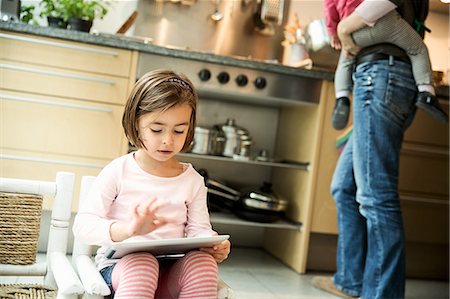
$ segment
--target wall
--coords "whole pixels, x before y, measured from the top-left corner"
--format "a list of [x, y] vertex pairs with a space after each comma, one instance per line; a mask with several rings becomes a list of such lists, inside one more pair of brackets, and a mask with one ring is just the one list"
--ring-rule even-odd
[[444, 13], [430, 12], [426, 24], [432, 31], [425, 36], [425, 42], [429, 50], [432, 66], [433, 70], [438, 70], [448, 72], [450, 68], [449, 61], [450, 53], [449, 24], [449, 15]]

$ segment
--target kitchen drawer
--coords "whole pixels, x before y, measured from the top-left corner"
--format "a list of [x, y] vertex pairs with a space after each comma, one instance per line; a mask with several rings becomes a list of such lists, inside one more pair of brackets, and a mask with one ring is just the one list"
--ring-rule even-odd
[[[74, 197], [72, 207], [72, 211], [77, 211], [78, 207], [79, 192], [81, 177], [85, 175], [89, 175], [96, 176], [106, 164], [110, 162], [109, 160], [99, 159], [85, 159], [74, 157], [69, 157], [61, 155], [50, 155], [39, 153], [39, 154], [23, 151], [2, 150], [0, 164], [0, 177], [7, 177], [25, 179], [45, 180], [54, 181], [57, 171], [65, 171], [75, 173], [75, 178]], [[43, 209], [50, 210], [52, 206], [51, 199], [45, 197], [43, 205]]]
[[4, 60], [0, 60], [0, 77], [2, 78], [0, 88], [10, 90], [21, 92], [29, 92], [47, 95], [51, 95], [79, 99], [85, 99], [95, 101], [124, 105], [127, 97], [128, 79], [104, 75], [98, 75], [38, 66], [33, 66], [15, 63], [10, 63]]
[[449, 237], [449, 207], [448, 203], [435, 201], [424, 202], [412, 200], [402, 200], [402, 210], [405, 227], [405, 236], [407, 241], [414, 242], [418, 242], [444, 244], [448, 245]]
[[114, 105], [96, 104], [84, 101], [78, 101], [38, 95], [0, 91], [2, 113], [0, 130], [2, 138], [1, 147], [11, 149], [69, 155], [84, 157], [107, 159], [112, 159], [122, 154], [125, 147], [125, 139], [121, 124], [121, 119], [124, 107]]
[[0, 59], [19, 62], [63, 68], [74, 70], [126, 77], [130, 77], [132, 55], [132, 51], [113, 48], [90, 45], [83, 43], [64, 41], [59, 39], [43, 38], [30, 35], [17, 34], [13, 34], [5, 32], [0, 32]]
[[[405, 143], [420, 145], [425, 145], [439, 147], [445, 147], [448, 151], [449, 141], [449, 125], [438, 121], [427, 114], [418, 108], [416, 116], [411, 126], [405, 133]], [[449, 112], [449, 101], [440, 101], [445, 111]]]
[[419, 197], [421, 196], [441, 199], [448, 202], [449, 188], [449, 159], [448, 152], [444, 153], [431, 153], [408, 150], [402, 150], [400, 160], [399, 193], [414, 194]]

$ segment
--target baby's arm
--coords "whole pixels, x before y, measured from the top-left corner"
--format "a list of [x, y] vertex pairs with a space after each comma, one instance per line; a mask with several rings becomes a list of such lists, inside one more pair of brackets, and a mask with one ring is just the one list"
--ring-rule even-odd
[[341, 48], [341, 43], [339, 38], [337, 34], [332, 34], [334, 35], [330, 35], [330, 43], [331, 47], [337, 50], [340, 50]]

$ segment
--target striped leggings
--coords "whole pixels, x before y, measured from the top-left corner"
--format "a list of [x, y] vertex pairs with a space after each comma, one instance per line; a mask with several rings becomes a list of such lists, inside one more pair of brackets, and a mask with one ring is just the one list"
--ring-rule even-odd
[[177, 298], [182, 299], [193, 298], [197, 299], [204, 298], [217, 298], [217, 284], [218, 274], [217, 263], [210, 254], [199, 251], [191, 251], [182, 258], [175, 261], [164, 261], [160, 263], [152, 254], [142, 252], [130, 254], [120, 259], [112, 271], [112, 285], [115, 292], [114, 299], [138, 299], [157, 298], [166, 299]]

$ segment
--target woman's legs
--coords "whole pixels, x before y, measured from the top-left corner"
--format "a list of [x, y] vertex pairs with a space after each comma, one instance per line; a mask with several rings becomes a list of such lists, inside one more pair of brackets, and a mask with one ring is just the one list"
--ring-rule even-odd
[[115, 291], [114, 299], [128, 299], [126, 298], [141, 299], [154, 298], [155, 293], [158, 285], [159, 267], [158, 262], [154, 256], [148, 253], [139, 252], [141, 253], [136, 253], [130, 254], [120, 259], [114, 268], [112, 274], [112, 284]]
[[184, 299], [191, 298], [195, 299], [208, 298], [217, 298], [217, 285], [218, 271], [217, 264], [213, 257], [209, 254], [201, 251], [191, 251], [182, 258], [171, 264], [166, 267], [162, 267], [160, 280], [157, 293], [157, 298], [165, 298], [163, 299], [174, 298]]

